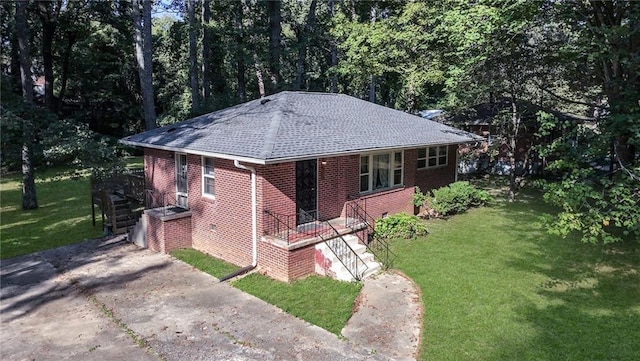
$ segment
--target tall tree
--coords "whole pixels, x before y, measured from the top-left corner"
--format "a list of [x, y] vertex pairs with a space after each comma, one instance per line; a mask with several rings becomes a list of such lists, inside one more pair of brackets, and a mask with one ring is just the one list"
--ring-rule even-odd
[[145, 128], [148, 130], [156, 128], [156, 120], [154, 96], [153, 85], [152, 52], [151, 11], [151, 0], [133, 0], [132, 7], [132, 13], [134, 29], [135, 50], [138, 68], [142, 98]]
[[[21, 80], [22, 88], [23, 100], [28, 110], [33, 106], [33, 89], [31, 69], [31, 62], [29, 46], [29, 28], [27, 22], [27, 10], [28, 0], [19, 0], [16, 4], [16, 13], [15, 17], [20, 57]], [[30, 118], [31, 114], [27, 113], [22, 115], [23, 141], [21, 156], [22, 162], [23, 184], [22, 195], [22, 208], [25, 210], [34, 209], [38, 207], [32, 159], [32, 147], [34, 135], [34, 130]]]
[[243, 23], [245, 7], [244, 0], [236, 1], [233, 7], [234, 16], [235, 44], [235, 55], [234, 53], [235, 60], [237, 88], [237, 97], [240, 102], [244, 102], [247, 96], [246, 89], [246, 80], [245, 75], [246, 69], [244, 44], [245, 42], [244, 25]]
[[316, 17], [316, 10], [317, 2], [316, 0], [312, 0], [310, 4], [309, 9], [303, 29], [298, 36], [299, 40], [298, 49], [298, 57], [296, 67], [296, 77], [294, 83], [293, 90], [301, 90], [305, 72], [306, 62], [306, 58], [309, 44], [313, 29], [315, 25]]
[[271, 81], [271, 92], [278, 91], [282, 84], [281, 65], [281, 34], [282, 28], [281, 23], [282, 19], [281, 10], [282, 5], [280, 0], [268, 0], [269, 34], [269, 70]]
[[[338, 63], [338, 49], [337, 42], [334, 36], [330, 36], [330, 60], [331, 58], [330, 65], [331, 69], [330, 80], [330, 90], [333, 94], [338, 92], [338, 79], [336, 70]], [[332, 22], [335, 17], [336, 13], [336, 0], [329, 0], [330, 13]]]
[[190, 69], [189, 82], [191, 90], [192, 102], [192, 111], [195, 112], [199, 111], [200, 107], [199, 84], [197, 46], [196, 33], [197, 35], [197, 27], [195, 14], [196, 0], [186, 0], [189, 33], [188, 37], [189, 49], [189, 59]]
[[45, 81], [45, 92], [44, 96], [45, 104], [52, 112], [56, 112], [57, 103], [54, 97], [54, 71], [53, 46], [54, 38], [62, 6], [63, 0], [58, 0], [54, 1], [48, 0], [38, 0], [38, 15], [41, 21], [42, 29], [42, 48], [43, 66]]
[[[550, 232], [565, 236], [577, 232], [585, 242], [598, 243], [620, 242], [625, 238], [640, 239], [640, 165], [635, 161], [637, 147], [640, 147], [640, 102], [640, 2], [621, 1], [589, 1], [549, 2], [555, 13], [553, 19], [571, 29], [571, 37], [564, 37], [567, 46], [561, 49], [570, 55], [569, 60], [580, 59], [584, 65], [575, 70], [568, 66], [563, 76], [574, 81], [570, 85], [575, 94], [579, 94], [585, 84], [600, 89], [588, 102], [592, 104], [597, 121], [590, 127], [581, 127], [559, 139], [546, 149], [557, 160], [548, 167], [562, 176], [560, 182], [550, 182], [545, 185], [545, 199], [562, 210], [556, 215], [546, 217]], [[611, 161], [608, 174], [602, 171], [601, 165]], [[569, 99], [553, 94], [555, 98]]]
[[211, 4], [210, 0], [203, 0], [202, 5], [201, 18], [202, 16], [202, 92], [203, 102], [207, 104], [210, 100], [211, 90], [211, 37], [210, 32]]

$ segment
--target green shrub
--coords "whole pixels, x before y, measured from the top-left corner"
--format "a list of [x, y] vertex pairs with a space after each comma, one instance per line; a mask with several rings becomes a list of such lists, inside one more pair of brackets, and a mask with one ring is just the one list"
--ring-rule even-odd
[[416, 216], [403, 213], [399, 213], [388, 217], [376, 220], [375, 235], [382, 238], [401, 238], [410, 239], [419, 236], [426, 235], [428, 232], [424, 223]]
[[432, 191], [432, 196], [426, 198], [428, 205], [439, 214], [443, 216], [450, 215], [463, 212], [470, 207], [476, 207], [485, 205], [491, 198], [488, 192], [483, 190], [478, 189], [466, 181], [459, 181], [444, 187], [439, 188]]
[[419, 207], [423, 206], [427, 200], [428, 198], [428, 194], [424, 193], [422, 193], [420, 188], [417, 185], [415, 188], [415, 192], [413, 196], [413, 202], [414, 206]]

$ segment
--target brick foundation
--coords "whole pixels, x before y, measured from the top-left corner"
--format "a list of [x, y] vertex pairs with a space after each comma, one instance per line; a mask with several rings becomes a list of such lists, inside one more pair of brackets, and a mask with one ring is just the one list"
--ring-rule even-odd
[[162, 210], [158, 209], [151, 209], [145, 211], [144, 217], [148, 219], [147, 236], [148, 248], [158, 252], [168, 253], [175, 249], [186, 248], [192, 248], [191, 212], [187, 212], [175, 214], [172, 213], [168, 214]]

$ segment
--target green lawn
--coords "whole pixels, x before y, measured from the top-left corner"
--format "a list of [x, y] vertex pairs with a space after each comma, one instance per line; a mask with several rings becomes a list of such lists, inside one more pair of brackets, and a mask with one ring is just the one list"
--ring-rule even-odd
[[640, 243], [631, 241], [626, 245], [602, 246], [586, 245], [570, 239], [559, 239], [546, 233], [537, 223], [538, 214], [549, 209], [536, 197], [523, 195], [520, 201], [512, 204], [498, 202], [493, 207], [476, 209], [448, 220], [429, 221], [430, 235], [414, 241], [400, 240], [392, 242], [393, 249], [398, 255], [395, 266], [413, 279], [421, 288], [424, 307], [424, 325], [420, 360], [637, 360], [640, 353]]
[[280, 282], [259, 274], [255, 273], [233, 282], [234, 286], [280, 308], [293, 315], [325, 329], [339, 336], [341, 331], [351, 316], [355, 300], [360, 292], [361, 284], [339, 281], [324, 277], [312, 276], [289, 283]]
[[[3, 175], [0, 181], [0, 258], [4, 259], [70, 244], [93, 238], [101, 237], [103, 233], [100, 216], [100, 210], [96, 208], [97, 218], [96, 226], [92, 226], [89, 177], [85, 177], [75, 180], [63, 175], [70, 168], [55, 168], [36, 172], [36, 189], [39, 208], [34, 210], [25, 211], [21, 210], [21, 174]], [[128, 166], [141, 167], [141, 157], [128, 159]]]
[[217, 278], [220, 278], [230, 274], [239, 269], [239, 267], [208, 255], [194, 249], [177, 249], [171, 252], [171, 255], [196, 268]]
[[[278, 307], [287, 312], [338, 335], [351, 316], [355, 300], [361, 288], [361, 284], [343, 282], [323, 277], [314, 276], [288, 283], [278, 281], [257, 273], [254, 273], [232, 282], [233, 286], [242, 290]], [[229, 274], [239, 268], [235, 266], [193, 249], [182, 249], [171, 252], [173, 256], [197, 268], [218, 278]]]

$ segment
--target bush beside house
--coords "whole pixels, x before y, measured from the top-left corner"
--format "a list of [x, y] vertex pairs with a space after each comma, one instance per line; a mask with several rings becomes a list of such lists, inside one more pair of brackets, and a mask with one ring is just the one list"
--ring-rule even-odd
[[489, 202], [491, 197], [487, 191], [479, 189], [466, 181], [460, 181], [431, 191], [431, 196], [427, 193], [422, 193], [417, 186], [414, 196], [414, 205], [421, 208], [420, 214], [424, 216], [435, 217], [447, 216], [464, 212], [469, 208], [482, 206]]

